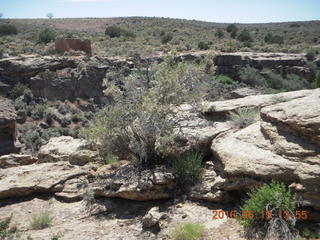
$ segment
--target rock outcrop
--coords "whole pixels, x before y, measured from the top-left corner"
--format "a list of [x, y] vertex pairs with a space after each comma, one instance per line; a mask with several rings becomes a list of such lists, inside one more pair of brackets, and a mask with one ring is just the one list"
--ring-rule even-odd
[[66, 162], [58, 162], [52, 163], [35, 164], [4, 169], [0, 169], [0, 199], [11, 198], [15, 197], [28, 196], [32, 194], [51, 193], [62, 192], [64, 188], [64, 183], [69, 180], [73, 178], [77, 178], [81, 176], [88, 175], [89, 173], [88, 169], [77, 166], [72, 165]]
[[16, 152], [18, 150], [15, 146], [16, 132], [16, 113], [11, 101], [0, 96], [0, 155]]
[[304, 54], [298, 54], [276, 53], [262, 53], [240, 52], [235, 53], [222, 53], [216, 56], [215, 61], [217, 68], [217, 73], [226, 75], [234, 79], [239, 79], [238, 71], [242, 68], [248, 66], [261, 70], [265, 68], [274, 70], [283, 75], [290, 74], [296, 74], [305, 79], [311, 81], [314, 77], [314, 73], [309, 69], [305, 67], [306, 61]]
[[[156, 56], [145, 58], [118, 58], [96, 57], [86, 58], [82, 56], [56, 57], [48, 56], [42, 57], [41, 56], [29, 56], [0, 59], [0, 83], [10, 87], [19, 82], [29, 85], [32, 91], [35, 96], [44, 97], [50, 100], [57, 100], [74, 99], [78, 97], [85, 98], [94, 98], [96, 102], [104, 102], [103, 91], [103, 80], [110, 71], [123, 73], [126, 77], [135, 67], [135, 61], [141, 65], [154, 63], [163, 61], [163, 56]], [[312, 81], [315, 74], [306, 67], [306, 60], [303, 54], [267, 53], [220, 53], [214, 57], [218, 74], [224, 74], [238, 80], [238, 71], [245, 66], [250, 66], [261, 70], [264, 68], [271, 68], [279, 73], [284, 75], [294, 73], [305, 79]], [[206, 52], [181, 54], [174, 59], [177, 61], [184, 61], [199, 62], [205, 56], [209, 54]], [[44, 78], [40, 76], [47, 70], [52, 71], [56, 76], [52, 78]]]
[[152, 169], [144, 170], [139, 172], [134, 165], [130, 164], [126, 164], [115, 171], [111, 173], [102, 176], [91, 186], [94, 190], [96, 196], [112, 198], [122, 198], [131, 200], [142, 201], [165, 199], [172, 198], [174, 190], [174, 177], [170, 170], [163, 166]]
[[49, 142], [41, 147], [38, 154], [38, 158], [39, 158], [38, 162], [41, 163], [46, 162], [69, 161], [71, 164], [83, 166], [89, 162], [94, 162], [99, 160], [98, 154], [96, 151], [92, 151], [90, 143], [83, 139], [75, 139], [69, 136], [63, 136], [51, 138]]
[[[233, 130], [223, 134], [214, 139], [211, 148], [213, 153], [224, 166], [224, 171], [228, 176], [239, 177], [246, 176], [250, 178], [265, 180], [277, 179], [285, 182], [293, 188], [300, 195], [301, 206], [310, 206], [320, 210], [320, 189], [318, 185], [320, 178], [320, 147], [319, 142], [320, 112], [319, 108], [320, 98], [320, 89], [310, 91], [305, 97], [293, 99], [261, 108], [261, 120], [245, 128], [238, 131]], [[302, 93], [302, 91], [295, 93]]]
[[25, 154], [11, 154], [9, 155], [4, 155], [0, 157], [0, 168], [7, 168], [20, 166], [25, 165], [29, 165], [34, 163], [37, 162], [37, 158], [33, 156]]

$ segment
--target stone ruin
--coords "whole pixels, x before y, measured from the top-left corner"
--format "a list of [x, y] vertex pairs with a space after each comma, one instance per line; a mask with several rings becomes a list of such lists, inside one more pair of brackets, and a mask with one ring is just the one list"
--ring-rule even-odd
[[16, 133], [16, 113], [14, 108], [10, 100], [6, 99], [7, 98], [0, 97], [0, 155], [9, 154], [7, 153], [17, 152], [18, 150], [15, 145]]
[[92, 55], [91, 42], [90, 40], [84, 40], [68, 38], [67, 39], [61, 38], [55, 40], [55, 48], [57, 52], [62, 53], [63, 53], [70, 50], [81, 51], [85, 52], [88, 55]]

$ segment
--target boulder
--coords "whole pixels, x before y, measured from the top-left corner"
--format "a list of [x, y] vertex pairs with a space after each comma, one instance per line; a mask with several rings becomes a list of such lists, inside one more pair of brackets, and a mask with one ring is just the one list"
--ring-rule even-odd
[[155, 167], [157, 168], [140, 171], [132, 164], [128, 164], [123, 166], [122, 166], [115, 171], [111, 173], [104, 175], [97, 179], [91, 186], [94, 191], [96, 196], [102, 197], [115, 198], [120, 198], [139, 201], [144, 201], [164, 199], [172, 198], [174, 189], [174, 177], [170, 170], [163, 166]]
[[150, 209], [142, 219], [142, 223], [143, 227], [149, 228], [150, 227], [159, 226], [159, 223], [162, 218], [166, 217], [166, 214], [162, 213], [159, 212], [159, 207], [154, 207]]
[[222, 134], [213, 140], [211, 149], [216, 158], [223, 164], [225, 173], [230, 177], [246, 177], [255, 179], [268, 180], [275, 179], [280, 180], [286, 183], [300, 195], [302, 206], [310, 206], [316, 209], [320, 209], [320, 205], [318, 200], [320, 196], [320, 189], [318, 185], [320, 178], [320, 151], [319, 138], [320, 116], [319, 108], [320, 96], [320, 89], [316, 89], [306, 96], [268, 106], [261, 109], [261, 120], [239, 131], [232, 130]]
[[89, 150], [91, 147], [90, 143], [83, 139], [75, 139], [69, 136], [63, 136], [51, 138], [47, 144], [42, 146], [39, 151], [38, 155], [39, 163], [48, 162], [64, 161], [68, 161], [72, 164], [77, 165], [84, 165], [89, 162], [93, 162], [98, 160], [98, 153], [95, 151]]
[[6, 168], [20, 166], [25, 165], [29, 165], [35, 163], [37, 160], [37, 158], [33, 156], [25, 154], [11, 154], [9, 155], [4, 155], [0, 157], [0, 168]]
[[33, 194], [40, 193], [52, 193], [61, 192], [64, 187], [64, 183], [68, 180], [89, 174], [88, 173], [88, 169], [78, 167], [70, 164], [66, 162], [57, 162], [51, 163], [35, 164], [4, 169], [0, 169], [0, 199], [17, 197], [26, 196]]

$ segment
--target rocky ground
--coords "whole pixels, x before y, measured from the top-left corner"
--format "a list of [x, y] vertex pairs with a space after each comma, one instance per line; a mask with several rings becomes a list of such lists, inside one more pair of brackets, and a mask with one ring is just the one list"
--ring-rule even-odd
[[[173, 227], [182, 222], [201, 222], [206, 228], [206, 239], [243, 239], [243, 229], [232, 219], [222, 219], [212, 220], [212, 210], [219, 209], [229, 210], [237, 208], [239, 201], [247, 191], [272, 179], [282, 180], [299, 196], [299, 207], [309, 212], [308, 222], [320, 223], [320, 189], [318, 185], [320, 178], [320, 89], [265, 95], [259, 95], [222, 101], [204, 102], [200, 112], [194, 112], [190, 106], [184, 104], [177, 112], [177, 117], [181, 117], [181, 126], [180, 139], [185, 139], [180, 147], [182, 152], [195, 148], [207, 154], [201, 181], [191, 188], [189, 192], [181, 194], [175, 183], [175, 179], [170, 169], [165, 166], [139, 171], [129, 162], [124, 160], [114, 165], [106, 165], [87, 141], [65, 136], [53, 138], [46, 144], [42, 146], [36, 156], [17, 154], [0, 156], [0, 218], [14, 215], [12, 220], [22, 232], [25, 239], [30, 236], [34, 239], [50, 239], [55, 234], [61, 233], [65, 239], [169, 239]], [[255, 107], [258, 113], [253, 123], [246, 126], [237, 124], [228, 118], [229, 114], [243, 107]], [[52, 227], [42, 230], [32, 230], [30, 226], [30, 217], [45, 209], [54, 217]]]

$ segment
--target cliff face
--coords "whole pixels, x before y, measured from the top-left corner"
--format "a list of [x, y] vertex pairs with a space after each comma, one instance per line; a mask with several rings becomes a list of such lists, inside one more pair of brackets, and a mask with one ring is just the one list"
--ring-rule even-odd
[[12, 152], [16, 150], [14, 143], [15, 142], [16, 124], [16, 114], [14, 108], [9, 100], [2, 97], [0, 97], [0, 155], [1, 155]]
[[[62, 100], [79, 97], [86, 98], [93, 98], [98, 102], [103, 102], [103, 80], [106, 74], [112, 71], [118, 72], [127, 75], [135, 68], [134, 61], [138, 61], [143, 67], [143, 64], [163, 61], [163, 57], [138, 58], [136, 59], [130, 58], [126, 59], [93, 57], [54, 57], [48, 56], [44, 57], [34, 56], [27, 56], [23, 58], [16, 57], [0, 60], [0, 84], [5, 84], [11, 86], [19, 82], [21, 82], [30, 86], [35, 96], [39, 96], [52, 100]], [[214, 61], [217, 67], [217, 74], [223, 74], [231, 77], [235, 79], [239, 78], [238, 74], [239, 70], [247, 66], [250, 66], [260, 70], [267, 68], [272, 69], [279, 73], [284, 75], [292, 73], [310, 81], [314, 79], [314, 74], [309, 69], [305, 67], [306, 61], [303, 54], [265, 53], [220, 53], [214, 57]], [[205, 52], [183, 54], [176, 57], [176, 61], [198, 61], [208, 53]], [[56, 76], [49, 78], [43, 78], [43, 72], [50, 70]]]
[[272, 69], [279, 73], [283, 75], [290, 74], [296, 74], [302, 78], [306, 79], [310, 81], [314, 79], [314, 75], [309, 69], [305, 67], [306, 61], [304, 54], [297, 54], [275, 53], [250, 53], [241, 52], [237, 53], [224, 53], [217, 55], [215, 59], [215, 63], [217, 66], [217, 74], [223, 74], [235, 79], [238, 79], [239, 77], [238, 73], [241, 68], [248, 66], [255, 68], [259, 70], [265, 69]]

